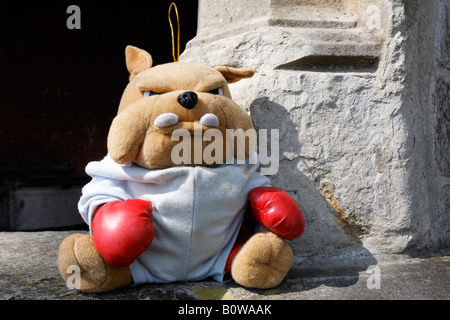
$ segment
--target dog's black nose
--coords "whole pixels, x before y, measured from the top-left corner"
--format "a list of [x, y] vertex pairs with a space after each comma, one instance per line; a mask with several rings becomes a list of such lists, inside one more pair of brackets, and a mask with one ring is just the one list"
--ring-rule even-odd
[[197, 94], [194, 92], [191, 91], [187, 91], [182, 93], [178, 96], [177, 100], [180, 105], [188, 109], [190, 109], [194, 108], [197, 102], [198, 98]]

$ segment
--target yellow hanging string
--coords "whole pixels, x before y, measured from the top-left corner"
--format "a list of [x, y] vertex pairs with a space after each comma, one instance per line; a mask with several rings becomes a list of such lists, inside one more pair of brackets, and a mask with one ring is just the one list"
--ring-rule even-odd
[[[168, 13], [168, 17], [170, 25], [172, 38], [172, 53], [174, 61], [174, 62], [178, 62], [179, 61], [180, 49], [180, 24], [178, 12], [176, 4], [172, 2], [169, 7]], [[178, 30], [177, 31], [177, 55], [175, 55], [175, 44], [173, 27], [171, 19], [171, 10], [173, 6], [175, 9], [177, 21]]]

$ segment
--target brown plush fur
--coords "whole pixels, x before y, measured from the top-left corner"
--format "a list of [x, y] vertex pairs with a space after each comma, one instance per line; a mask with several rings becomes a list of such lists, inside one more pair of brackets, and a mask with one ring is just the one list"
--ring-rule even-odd
[[77, 266], [80, 271], [80, 288], [76, 288], [84, 292], [104, 292], [127, 286], [132, 283], [131, 275], [128, 267], [119, 268], [115, 268], [109, 265], [100, 255], [95, 248], [91, 235], [74, 234], [64, 239], [59, 248], [58, 264], [59, 270], [64, 280], [67, 281], [72, 274], [68, 271], [70, 266]]
[[293, 255], [292, 250], [285, 240], [270, 231], [254, 234], [244, 245], [235, 257], [233, 261], [231, 270], [233, 279], [240, 284], [247, 287], [262, 288], [271, 288], [275, 287], [284, 279], [292, 264]]
[[[171, 134], [176, 129], [182, 128], [190, 131], [193, 147], [195, 138], [192, 133], [196, 130], [206, 131], [208, 127], [196, 123], [205, 113], [214, 113], [219, 119], [219, 129], [226, 139], [225, 129], [254, 129], [251, 119], [245, 111], [231, 100], [231, 95], [227, 83], [231, 83], [253, 76], [253, 70], [224, 67], [212, 68], [204, 65], [185, 63], [170, 63], [152, 67], [151, 55], [139, 48], [128, 46], [126, 50], [126, 63], [130, 76], [130, 81], [125, 90], [120, 103], [118, 113], [111, 126], [108, 138], [108, 150], [113, 160], [121, 165], [132, 161], [145, 168], [158, 169], [175, 166], [171, 159], [171, 151], [179, 141], [171, 141]], [[267, 288], [277, 286], [284, 278], [292, 264], [292, 251], [287, 243], [280, 237], [270, 232], [255, 234], [235, 256], [232, 266], [232, 277], [236, 282], [248, 287]], [[66, 269], [73, 264], [81, 268], [81, 291], [90, 292], [102, 292], [116, 289], [129, 285], [132, 281], [128, 268], [114, 268], [106, 263], [96, 250], [90, 235], [72, 235], [64, 240], [60, 247], [58, 262], [60, 272], [66, 281], [70, 275]], [[184, 91], [194, 91], [199, 97], [194, 109], [182, 108], [176, 98]], [[178, 123], [169, 127], [158, 127], [152, 124], [157, 116], [168, 112], [176, 114], [179, 119]], [[234, 144], [235, 157], [239, 156], [239, 148], [244, 148], [245, 159], [254, 153], [254, 141], [243, 146]], [[143, 91], [153, 91], [160, 94], [143, 99]], [[209, 94], [208, 92], [221, 87], [223, 96]], [[210, 142], [202, 141], [203, 151]], [[224, 139], [224, 144], [235, 142]], [[224, 153], [222, 158], [224, 162], [228, 155]], [[251, 135], [250, 140], [257, 138]]]
[[[244, 77], [249, 77], [253, 75], [253, 71], [249, 69], [237, 69], [225, 67], [212, 68], [201, 64], [179, 63], [171, 63], [148, 68], [135, 75], [134, 65], [141, 70], [143, 65], [152, 59], [138, 50], [132, 54], [133, 60], [127, 58], [127, 64], [131, 74], [131, 80], [124, 92], [119, 108], [118, 114], [111, 126], [108, 138], [108, 150], [112, 158], [118, 163], [123, 164], [134, 161], [141, 166], [152, 169], [159, 169], [175, 166], [171, 158], [172, 148], [180, 142], [171, 140], [173, 131], [179, 129], [186, 129], [192, 132], [196, 129], [206, 131], [209, 127], [194, 125], [206, 113], [214, 113], [219, 119], [219, 128], [224, 138], [224, 147], [227, 143], [226, 129], [254, 129], [251, 119], [244, 110], [232, 101], [226, 78], [234, 82]], [[198, 101], [194, 109], [188, 110], [180, 105], [177, 101], [177, 97], [184, 91], [193, 91], [197, 93]], [[179, 116], [178, 124], [164, 128], [154, 126], [153, 121], [162, 113], [173, 113]], [[211, 142], [203, 141], [202, 137], [191, 135], [191, 146], [195, 145], [194, 139], [200, 139], [204, 150]], [[141, 99], [145, 90], [164, 94], [154, 96], [147, 99]], [[224, 96], [212, 95], [207, 92], [221, 87]], [[246, 147], [245, 154], [246, 158], [254, 152], [247, 147], [256, 143], [252, 142]], [[240, 145], [233, 145], [234, 156], [238, 158]], [[221, 162], [225, 162], [228, 155], [224, 153]], [[134, 61], [141, 54], [141, 62]], [[134, 52], [128, 46], [127, 53]], [[191, 161], [190, 165], [198, 165]]]

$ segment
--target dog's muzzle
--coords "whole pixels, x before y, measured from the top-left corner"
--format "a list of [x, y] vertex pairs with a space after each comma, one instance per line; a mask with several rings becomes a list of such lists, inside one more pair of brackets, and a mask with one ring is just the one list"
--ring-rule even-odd
[[[161, 128], [166, 127], [172, 126], [178, 123], [179, 119], [177, 115], [173, 113], [164, 113], [156, 117], [154, 121], [154, 125]], [[219, 125], [219, 120], [217, 116], [211, 113], [207, 113], [202, 116], [198, 122], [203, 125], [209, 127], [218, 127]]]

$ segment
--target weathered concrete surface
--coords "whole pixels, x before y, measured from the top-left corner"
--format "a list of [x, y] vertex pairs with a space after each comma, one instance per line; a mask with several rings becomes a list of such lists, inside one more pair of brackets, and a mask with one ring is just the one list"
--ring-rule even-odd
[[293, 243], [295, 255], [316, 254], [327, 250], [357, 247], [363, 247], [373, 253], [401, 253], [408, 250], [448, 248], [450, 244], [449, 105], [450, 72], [449, 65], [449, 2], [444, 0], [428, 1], [374, 0], [281, 0], [221, 1], [199, 0], [199, 25], [197, 35], [187, 46], [179, 60], [218, 65], [255, 68], [256, 76], [231, 85], [233, 99], [248, 110], [257, 129], [279, 130], [279, 170], [270, 177], [273, 184], [286, 190], [302, 204], [306, 217], [306, 232]]
[[[0, 300], [19, 299], [81, 300], [140, 299], [160, 300], [185, 299], [207, 300], [232, 299], [241, 300], [277, 299], [290, 300], [343, 299], [450, 299], [450, 259], [449, 252], [433, 253], [424, 258], [414, 258], [402, 255], [397, 255], [374, 257], [357, 250], [338, 252], [334, 255], [296, 258], [294, 267], [279, 287], [269, 290], [261, 290], [245, 289], [232, 282], [224, 284], [208, 281], [159, 285], [148, 285], [125, 289], [110, 293], [98, 294], [83, 294], [67, 288], [58, 271], [56, 262], [58, 248], [62, 239], [73, 232], [32, 232], [0, 233]], [[379, 273], [370, 270], [372, 265], [378, 266]], [[378, 286], [375, 278], [378, 273], [379, 279]]]

